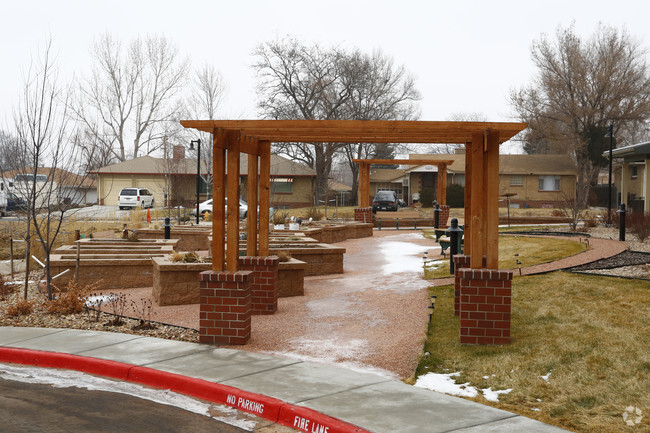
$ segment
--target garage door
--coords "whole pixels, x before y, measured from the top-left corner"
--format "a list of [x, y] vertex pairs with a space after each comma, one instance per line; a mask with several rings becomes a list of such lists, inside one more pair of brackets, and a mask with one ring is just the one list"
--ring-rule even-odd
[[110, 205], [117, 206], [118, 202], [118, 195], [122, 188], [132, 187], [132, 183], [131, 179], [116, 179], [106, 178], [108, 179], [103, 179], [101, 193], [102, 197], [105, 205]]

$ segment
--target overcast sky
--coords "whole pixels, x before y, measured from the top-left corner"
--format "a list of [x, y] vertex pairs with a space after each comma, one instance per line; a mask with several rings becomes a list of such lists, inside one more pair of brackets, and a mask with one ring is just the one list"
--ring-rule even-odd
[[251, 52], [258, 43], [293, 34], [307, 43], [318, 42], [324, 45], [340, 44], [369, 52], [378, 48], [415, 75], [422, 98], [420, 103], [422, 120], [446, 120], [455, 112], [482, 112], [491, 121], [513, 121], [506, 97], [511, 88], [530, 83], [535, 73], [530, 57], [530, 44], [543, 33], [553, 35], [559, 25], [565, 27], [574, 22], [578, 33], [586, 37], [592, 34], [598, 22], [626, 28], [646, 47], [650, 46], [648, 19], [650, 4], [647, 0], [598, 1], [594, 0], [530, 1], [470, 0], [462, 1], [358, 0], [298, 1], [221, 1], [63, 0], [0, 0], [0, 60], [0, 126], [10, 122], [25, 72], [38, 50], [51, 34], [63, 78], [72, 80], [87, 75], [90, 68], [89, 47], [98, 34], [109, 31], [127, 43], [133, 37], [162, 33], [176, 43], [182, 54], [189, 56], [195, 68], [207, 63], [214, 64], [222, 74], [229, 88], [220, 113], [221, 118], [252, 119], [258, 117]]

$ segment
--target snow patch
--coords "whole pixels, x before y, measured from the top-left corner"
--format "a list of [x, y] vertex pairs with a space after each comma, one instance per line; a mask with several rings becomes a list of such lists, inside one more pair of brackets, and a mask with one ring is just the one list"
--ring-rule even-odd
[[[245, 430], [252, 431], [257, 427], [257, 422], [251, 419], [247, 420], [238, 419], [238, 416], [252, 417], [245, 413], [224, 405], [205, 403], [187, 396], [166, 390], [158, 390], [144, 387], [136, 384], [111, 380], [75, 371], [32, 367], [15, 366], [0, 363], [0, 377], [7, 380], [29, 383], [42, 384], [48, 384], [57, 388], [69, 388], [74, 387], [87, 389], [93, 391], [101, 391], [125, 394], [157, 403], [177, 407], [198, 414], [210, 417], [222, 422], [233, 425]], [[211, 416], [216, 411], [227, 415], [225, 416]]]
[[475, 397], [478, 395], [478, 391], [475, 387], [469, 386], [469, 382], [462, 384], [457, 384], [453, 378], [461, 375], [458, 371], [455, 373], [444, 374], [434, 373], [428, 373], [419, 377], [418, 378], [414, 386], [427, 389], [434, 391], [457, 396], [466, 397]]
[[380, 250], [384, 256], [385, 263], [382, 267], [382, 271], [384, 275], [388, 275], [396, 273], [413, 272], [421, 272], [423, 265], [422, 253], [436, 247], [429, 245], [419, 245], [407, 242], [395, 241], [381, 243]]
[[[460, 376], [460, 372], [443, 374], [437, 373], [429, 373], [419, 376], [414, 386], [427, 389], [438, 392], [463, 397], [475, 397], [479, 395], [479, 391], [475, 386], [470, 386], [470, 382], [461, 384], [457, 384], [453, 378]], [[492, 391], [491, 387], [480, 390], [485, 399], [493, 402], [497, 402], [500, 394], [509, 394], [513, 389], [499, 390]], [[489, 378], [489, 375], [482, 378]]]
[[513, 389], [512, 388], [504, 390], [497, 390], [493, 391], [492, 392], [491, 387], [485, 389], [481, 389], [483, 395], [486, 400], [493, 402], [498, 402], [499, 400], [499, 395], [502, 394], [506, 394], [510, 393]]

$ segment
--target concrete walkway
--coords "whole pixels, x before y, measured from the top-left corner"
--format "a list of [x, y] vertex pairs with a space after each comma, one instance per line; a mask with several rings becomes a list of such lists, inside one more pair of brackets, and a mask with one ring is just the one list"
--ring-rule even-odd
[[171, 390], [240, 409], [304, 432], [332, 433], [345, 432], [403, 433], [416, 432], [559, 432], [564, 430], [518, 415], [467, 400], [413, 387], [392, 379], [298, 360], [196, 344], [117, 333], [61, 329], [0, 327], [0, 362], [4, 362], [73, 369]]

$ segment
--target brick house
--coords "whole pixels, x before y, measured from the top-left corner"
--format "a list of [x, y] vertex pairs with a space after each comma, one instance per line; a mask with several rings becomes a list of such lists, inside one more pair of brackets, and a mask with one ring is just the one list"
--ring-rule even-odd
[[[510, 207], [561, 207], [566, 199], [575, 199], [576, 190], [577, 172], [571, 160], [566, 155], [500, 155], [500, 174], [499, 189], [500, 195], [509, 194], [517, 194], [510, 198]], [[438, 169], [435, 164], [415, 166], [392, 170], [386, 169], [371, 170], [371, 194], [375, 194], [377, 190], [390, 189], [398, 191], [398, 196], [410, 204], [417, 200], [423, 189], [430, 188], [436, 191], [438, 180]], [[454, 160], [447, 168], [447, 184], [465, 185], [465, 153], [429, 155], [411, 154], [410, 159]], [[504, 200], [501, 206], [505, 206]]]
[[[127, 187], [145, 187], [153, 193], [155, 206], [176, 205], [192, 207], [196, 199], [196, 159], [185, 158], [183, 146], [175, 146], [172, 158], [157, 158], [150, 156], [144, 156], [103, 167], [92, 173], [97, 175], [98, 183], [97, 204], [116, 206], [120, 189]], [[275, 208], [310, 207], [313, 203], [316, 174], [314, 170], [277, 155], [271, 155], [271, 206]], [[245, 201], [247, 194], [247, 158], [242, 158], [240, 166], [240, 195]], [[209, 196], [208, 185], [203, 181], [200, 186], [200, 200], [206, 200]], [[207, 170], [207, 164], [202, 170]]]

